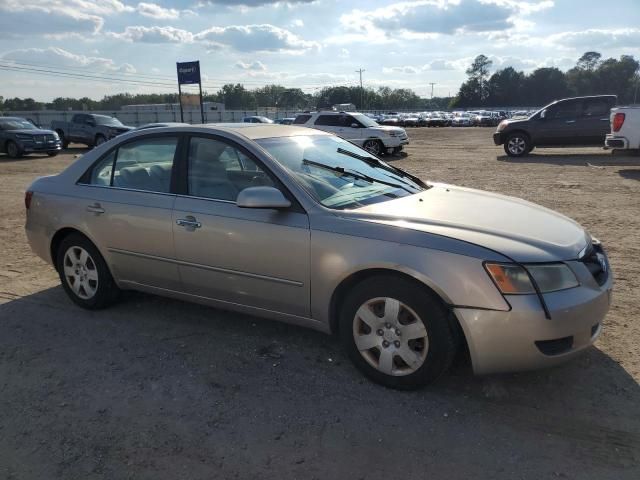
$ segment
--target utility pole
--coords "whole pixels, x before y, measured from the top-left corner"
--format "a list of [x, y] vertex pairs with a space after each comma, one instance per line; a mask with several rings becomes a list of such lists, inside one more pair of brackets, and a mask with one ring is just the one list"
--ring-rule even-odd
[[428, 84], [431, 85], [431, 99], [433, 99], [434, 89], [434, 85], [437, 83], [431, 82]]
[[356, 70], [356, 73], [359, 73], [360, 83], [360, 90], [361, 88], [360, 95], [360, 108], [358, 109], [362, 110], [364, 109], [363, 96], [364, 98], [363, 84], [362, 77], [362, 73], [367, 71], [361, 68], [358, 70]]

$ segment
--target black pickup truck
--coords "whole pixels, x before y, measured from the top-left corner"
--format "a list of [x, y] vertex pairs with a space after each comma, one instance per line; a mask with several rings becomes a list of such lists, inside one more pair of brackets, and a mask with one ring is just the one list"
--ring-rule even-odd
[[520, 157], [526, 155], [535, 147], [586, 146], [602, 146], [610, 129], [609, 115], [611, 108], [615, 106], [617, 99], [616, 95], [601, 95], [569, 98], [555, 101], [539, 110], [528, 118], [505, 120], [499, 124], [493, 136], [495, 145], [504, 145], [505, 153], [512, 157]]
[[81, 143], [91, 147], [98, 145], [118, 135], [127, 132], [135, 127], [125, 126], [116, 118], [104, 115], [92, 114], [75, 114], [72, 118], [70, 122], [54, 120], [51, 125], [51, 129], [58, 133], [65, 149], [70, 142]]

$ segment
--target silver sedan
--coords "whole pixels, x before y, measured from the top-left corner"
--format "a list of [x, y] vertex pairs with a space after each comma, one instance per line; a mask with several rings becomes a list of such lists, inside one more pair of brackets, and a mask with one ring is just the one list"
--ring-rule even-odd
[[234, 124], [158, 128], [129, 132], [90, 151], [58, 175], [36, 179], [26, 193], [26, 230], [32, 250], [55, 267], [66, 292], [75, 303], [89, 309], [104, 308], [116, 301], [121, 290], [133, 289], [276, 319], [336, 334], [356, 366], [371, 379], [393, 388], [415, 388], [434, 380], [446, 371], [458, 351], [468, 350], [475, 373], [486, 373], [537, 368], [562, 362], [593, 344], [610, 304], [612, 277], [604, 248], [575, 222], [555, 212], [515, 198], [449, 185], [425, 182], [382, 161], [367, 152], [329, 133], [294, 126]]

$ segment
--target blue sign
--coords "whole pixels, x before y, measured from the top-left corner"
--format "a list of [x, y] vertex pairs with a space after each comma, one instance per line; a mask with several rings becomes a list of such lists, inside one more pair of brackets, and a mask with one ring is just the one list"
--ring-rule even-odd
[[178, 84], [200, 84], [200, 70], [199, 61], [194, 61], [192, 62], [187, 62], [177, 63], [177, 68]]

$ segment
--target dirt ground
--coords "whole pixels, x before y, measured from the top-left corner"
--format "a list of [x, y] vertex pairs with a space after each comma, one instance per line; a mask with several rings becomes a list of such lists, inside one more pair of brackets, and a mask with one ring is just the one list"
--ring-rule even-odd
[[516, 195], [559, 211], [579, 221], [601, 240], [609, 253], [615, 277], [614, 302], [600, 340], [586, 354], [560, 368], [501, 376], [474, 377], [465, 361], [459, 361], [450, 375], [425, 390], [407, 393], [388, 390], [368, 382], [351, 365], [333, 338], [300, 328], [147, 295], [130, 294], [113, 309], [90, 313], [73, 306], [63, 293], [53, 269], [30, 253], [23, 229], [24, 218], [23, 191], [34, 177], [58, 172], [84, 150], [76, 149], [54, 158], [31, 156], [15, 161], [0, 156], [0, 420], [0, 479], [211, 479], [215, 478], [266, 479], [488, 478], [511, 479], [640, 479], [640, 281], [640, 157], [614, 155], [597, 148], [538, 150], [525, 159], [512, 160], [491, 142], [491, 129], [411, 129], [407, 155], [392, 162], [423, 178]]

